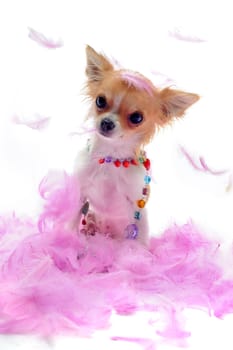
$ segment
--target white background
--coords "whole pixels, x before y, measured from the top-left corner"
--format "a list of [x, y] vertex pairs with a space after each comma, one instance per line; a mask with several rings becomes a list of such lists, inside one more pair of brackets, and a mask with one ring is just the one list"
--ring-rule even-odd
[[[176, 86], [201, 95], [201, 100], [187, 113], [186, 118], [160, 133], [148, 148], [148, 153], [153, 162], [154, 185], [149, 209], [151, 213], [151, 232], [155, 235], [160, 234], [165, 227], [173, 222], [184, 223], [191, 218], [206, 230], [208, 237], [222, 239], [223, 251], [226, 255], [231, 247], [233, 232], [232, 204], [233, 196], [231, 187], [233, 163], [232, 150], [233, 145], [232, 128], [232, 61], [232, 13], [230, 1], [185, 1], [173, 0], [115, 1], [93, 0], [21, 1], [1, 0], [0, 5], [0, 172], [0, 211], [4, 213], [13, 210], [20, 214], [36, 215], [40, 208], [37, 190], [39, 182], [49, 168], [64, 168], [71, 171], [74, 157], [83, 142], [79, 136], [69, 137], [70, 133], [80, 130], [87, 109], [80, 93], [84, 81], [85, 59], [85, 45], [88, 44], [116, 59], [127, 68], [138, 70], [153, 78], [155, 84], [162, 86], [167, 75]], [[0, 346], [4, 349], [77, 349], [139, 349], [138, 345], [121, 342], [109, 342], [109, 336], [116, 334], [124, 336], [136, 332], [138, 336], [151, 336], [151, 330], [145, 328], [144, 319], [135, 317], [131, 319], [122, 320], [114, 319], [112, 329], [105, 333], [99, 331], [93, 339], [63, 338], [39, 339], [32, 337], [0, 336]], [[232, 327], [233, 319], [230, 315], [224, 321], [211, 318], [202, 311], [187, 311], [187, 327], [193, 334], [188, 344], [190, 349], [229, 349], [233, 347]], [[227, 175], [215, 176], [195, 171], [180, 152], [179, 145], [183, 145], [198, 163], [199, 156], [203, 156], [212, 169], [228, 169]], [[62, 39], [64, 46], [55, 50], [46, 49], [28, 37], [30, 27], [55, 40]], [[27, 123], [38, 115], [51, 118], [48, 127], [39, 131], [13, 122], [15, 116]], [[175, 345], [160, 344], [158, 349], [175, 349]]]

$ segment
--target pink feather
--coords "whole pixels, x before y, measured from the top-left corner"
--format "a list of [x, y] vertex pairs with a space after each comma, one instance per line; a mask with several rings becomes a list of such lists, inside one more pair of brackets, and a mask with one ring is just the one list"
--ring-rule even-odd
[[[161, 85], [166, 85], [170, 85], [175, 83], [175, 80], [171, 78], [168, 76], [167, 75], [155, 70], [152, 70], [151, 72], [155, 77], [156, 75], [157, 80], [156, 82], [156, 86]], [[161, 81], [162, 81], [162, 84], [161, 83], [161, 82], [160, 83], [159, 85], [159, 82], [157, 81]]]
[[191, 156], [186, 149], [182, 146], [180, 146], [180, 149], [183, 154], [192, 166], [195, 169], [199, 171], [208, 173], [214, 175], [223, 175], [227, 173], [229, 171], [227, 170], [212, 170], [206, 163], [206, 162], [202, 156], [199, 157], [199, 159], [200, 165], [197, 165], [193, 158]]
[[128, 337], [118, 336], [114, 336], [110, 338], [114, 341], [119, 341], [124, 342], [135, 343], [142, 346], [144, 350], [156, 350], [156, 346], [154, 341], [150, 339], [134, 337]]
[[200, 162], [203, 168], [206, 172], [208, 172], [213, 175], [222, 175], [227, 173], [229, 171], [227, 170], [214, 170], [210, 169], [208, 165], [206, 163], [205, 159], [203, 157], [199, 157]]
[[46, 117], [39, 114], [35, 114], [31, 116], [29, 117], [31, 118], [26, 118], [15, 115], [12, 118], [12, 120], [15, 124], [24, 125], [32, 129], [37, 130], [42, 130], [48, 127], [51, 117]]
[[179, 30], [181, 29], [176, 28], [172, 31], [169, 31], [169, 35], [174, 38], [179, 40], [188, 42], [193, 43], [201, 43], [206, 42], [206, 40], [199, 37], [190, 35], [184, 34]]
[[79, 131], [75, 131], [68, 134], [71, 136], [80, 136], [85, 135], [89, 133], [93, 133], [97, 131], [98, 130], [94, 127], [91, 128], [89, 127], [90, 128], [83, 126], [81, 127], [82, 131], [81, 130]]
[[38, 225], [41, 231], [45, 230], [50, 225], [54, 225], [58, 220], [58, 224], [68, 221], [77, 214], [80, 207], [79, 186], [76, 178], [68, 175], [64, 172], [50, 171], [48, 175], [43, 178], [39, 186], [39, 192], [42, 198], [45, 199], [44, 210], [41, 214], [38, 221]]
[[[175, 225], [166, 230], [160, 237], [152, 238], [148, 250], [137, 241], [127, 240], [121, 242], [99, 234], [89, 237], [77, 233], [69, 228], [68, 222], [80, 208], [79, 188], [77, 179], [62, 172], [51, 172], [42, 181], [39, 187], [40, 194], [44, 200], [44, 208], [37, 222], [30, 218], [20, 219], [16, 215], [0, 217], [0, 288], [1, 292], [0, 305], [0, 332], [9, 334], [16, 333], [36, 333], [45, 335], [77, 333], [90, 336], [95, 330], [109, 327], [112, 312], [122, 315], [131, 315], [136, 312], [147, 311], [150, 315], [147, 320], [155, 319], [150, 324], [156, 334], [168, 341], [176, 341], [181, 345], [191, 333], [184, 328], [183, 311], [187, 308], [195, 308], [220, 317], [233, 312], [233, 280], [224, 278], [224, 270], [219, 264], [220, 246], [218, 242], [208, 240], [191, 222], [181, 227]], [[146, 339], [116, 336], [112, 339], [137, 343], [147, 349], [153, 349], [152, 344]]]
[[63, 46], [63, 42], [60, 39], [56, 41], [50, 38], [48, 38], [43, 34], [31, 28], [27, 28], [29, 29], [29, 32], [28, 37], [34, 41], [41, 46], [42, 46], [49, 49], [55, 49], [59, 48]]

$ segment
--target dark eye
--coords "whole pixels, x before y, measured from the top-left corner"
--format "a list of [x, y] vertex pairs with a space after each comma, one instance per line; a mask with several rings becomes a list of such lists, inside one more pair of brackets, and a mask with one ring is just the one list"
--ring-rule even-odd
[[96, 106], [100, 109], [104, 109], [107, 105], [107, 101], [105, 97], [106, 96], [98, 96], [96, 99]]
[[142, 113], [138, 112], [135, 112], [129, 115], [129, 120], [132, 124], [137, 125], [139, 124], [143, 121], [143, 117]]

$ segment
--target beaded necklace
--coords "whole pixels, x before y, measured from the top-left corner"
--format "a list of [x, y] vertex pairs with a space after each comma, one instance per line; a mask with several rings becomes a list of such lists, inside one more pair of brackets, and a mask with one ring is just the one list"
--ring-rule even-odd
[[[149, 175], [150, 165], [150, 160], [146, 157], [146, 153], [142, 150], [138, 158], [129, 158], [123, 159], [115, 158], [111, 156], [106, 156], [108, 157], [98, 159], [98, 163], [101, 165], [106, 164], [111, 164], [118, 168], [122, 167], [127, 168], [131, 166], [136, 166], [143, 165], [146, 171], [144, 178], [144, 185], [142, 189], [141, 197], [136, 201], [136, 208], [134, 212], [133, 222], [125, 227], [125, 237], [128, 239], [136, 239], [139, 232], [137, 222], [141, 219], [142, 215], [142, 210], [145, 206], [148, 200], [149, 196], [149, 185], [151, 181], [151, 176]], [[82, 220], [82, 225], [86, 226], [86, 216], [88, 212], [89, 208], [89, 204], [87, 201], [82, 208], [83, 219]]]

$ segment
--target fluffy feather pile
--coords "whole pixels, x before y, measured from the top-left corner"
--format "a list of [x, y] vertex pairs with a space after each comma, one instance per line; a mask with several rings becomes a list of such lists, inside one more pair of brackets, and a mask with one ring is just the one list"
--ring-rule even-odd
[[135, 312], [148, 311], [162, 321], [163, 327], [155, 327], [158, 334], [166, 338], [185, 338], [190, 334], [184, 330], [182, 311], [187, 308], [197, 308], [219, 317], [233, 311], [233, 280], [224, 280], [222, 268], [218, 265], [219, 247], [218, 243], [209, 241], [190, 223], [180, 227], [174, 226], [165, 231], [159, 238], [151, 238], [149, 250], [145, 248], [135, 241], [129, 240], [121, 242], [99, 235], [86, 237], [69, 230], [67, 223], [79, 206], [78, 182], [66, 174], [53, 172], [42, 181], [39, 189], [45, 203], [43, 211], [37, 223], [31, 219], [20, 219], [13, 215], [0, 217], [0, 261], [1, 265], [0, 276], [0, 333], [37, 333], [45, 335], [63, 333], [91, 334], [94, 330], [109, 327], [111, 314], [115, 312], [122, 315], [129, 315]]

